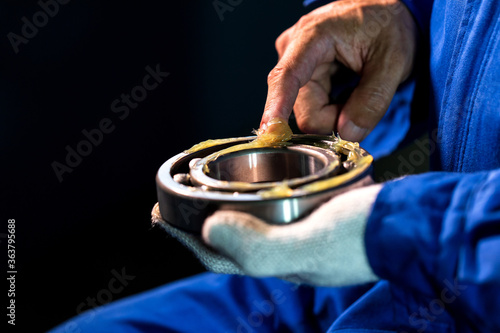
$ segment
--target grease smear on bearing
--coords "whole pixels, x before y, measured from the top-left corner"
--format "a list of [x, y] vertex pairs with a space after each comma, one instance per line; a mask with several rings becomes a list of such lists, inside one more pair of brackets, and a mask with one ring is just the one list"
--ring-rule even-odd
[[[292, 190], [285, 181], [271, 189], [262, 190], [257, 193], [263, 198], [281, 198], [314, 193], [330, 189], [338, 186], [364, 172], [373, 160], [372, 156], [363, 154], [357, 142], [352, 142], [342, 139], [338, 136], [332, 135], [332, 142], [326, 145], [338, 154], [347, 155], [347, 160], [343, 163], [347, 163], [352, 166], [347, 172], [324, 180], [319, 180]], [[233, 146], [216, 152], [206, 157], [207, 164], [204, 167], [204, 172], [208, 173], [207, 163], [213, 161], [220, 156], [242, 150], [269, 147], [286, 146], [292, 137], [292, 132], [286, 120], [281, 118], [273, 118], [267, 123], [265, 127], [253, 132], [257, 134], [257, 138], [250, 142]], [[195, 145], [185, 152], [189, 154], [207, 148], [240, 140], [242, 138], [233, 138], [229, 139], [208, 140]]]

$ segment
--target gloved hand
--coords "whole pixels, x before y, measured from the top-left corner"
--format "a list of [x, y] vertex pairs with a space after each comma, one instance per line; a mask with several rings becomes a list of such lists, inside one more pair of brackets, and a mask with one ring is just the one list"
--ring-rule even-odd
[[153, 221], [159, 223], [171, 234], [191, 249], [208, 269], [220, 273], [234, 273], [260, 277], [275, 276], [295, 282], [323, 286], [339, 286], [371, 282], [378, 280], [369, 265], [365, 251], [364, 238], [366, 224], [374, 202], [382, 186], [378, 184], [352, 190], [334, 197], [301, 221], [285, 225], [270, 225], [255, 217], [246, 213], [231, 211], [217, 211], [205, 221], [202, 232], [203, 240], [210, 247], [204, 246], [201, 239], [173, 228], [163, 221], [153, 209]]

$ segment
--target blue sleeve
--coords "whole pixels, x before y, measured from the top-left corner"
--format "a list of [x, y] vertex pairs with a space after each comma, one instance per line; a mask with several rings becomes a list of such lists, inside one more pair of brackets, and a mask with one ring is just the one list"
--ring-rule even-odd
[[410, 11], [414, 17], [420, 29], [427, 34], [429, 30], [431, 14], [434, 0], [401, 0], [407, 7]]
[[382, 278], [432, 297], [450, 310], [457, 317], [472, 323], [484, 331], [492, 331], [491, 327], [500, 327], [500, 168], [492, 171], [465, 174], [438, 172], [406, 177], [386, 184], [378, 196], [368, 223], [365, 238], [367, 252], [370, 263], [375, 273]]

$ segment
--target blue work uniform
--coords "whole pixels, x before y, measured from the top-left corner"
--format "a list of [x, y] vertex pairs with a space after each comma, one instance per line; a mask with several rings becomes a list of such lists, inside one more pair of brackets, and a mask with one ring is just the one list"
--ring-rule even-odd
[[[86, 312], [58, 326], [53, 332], [373, 332], [500, 332], [500, 36], [500, 6], [497, 0], [404, 0], [420, 27], [423, 43], [430, 45], [429, 82], [419, 82], [430, 89], [429, 139], [426, 148], [432, 152], [434, 172], [410, 176], [385, 184], [377, 199], [367, 225], [365, 241], [370, 265], [381, 279], [378, 283], [337, 288], [299, 286], [274, 278], [262, 278], [206, 273], [186, 279]], [[372, 134], [393, 133], [398, 141], [409, 127], [401, 126], [389, 131], [383, 126], [391, 126], [391, 121], [383, 121]], [[364, 145], [368, 151], [376, 151], [375, 140], [368, 138]], [[409, 121], [409, 117], [390, 113], [398, 121]], [[418, 153], [417, 149], [407, 163], [416, 162]]]

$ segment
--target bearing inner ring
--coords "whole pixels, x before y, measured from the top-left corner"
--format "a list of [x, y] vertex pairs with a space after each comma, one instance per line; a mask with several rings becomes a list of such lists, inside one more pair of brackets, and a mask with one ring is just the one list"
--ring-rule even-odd
[[328, 149], [303, 145], [284, 147], [271, 147], [243, 150], [220, 156], [214, 161], [208, 161], [207, 157], [195, 161], [190, 170], [191, 183], [200, 186], [206, 186], [210, 189], [238, 192], [249, 192], [272, 188], [277, 186], [284, 182], [288, 187], [293, 188], [336, 174], [339, 170], [340, 160], [338, 155]]

